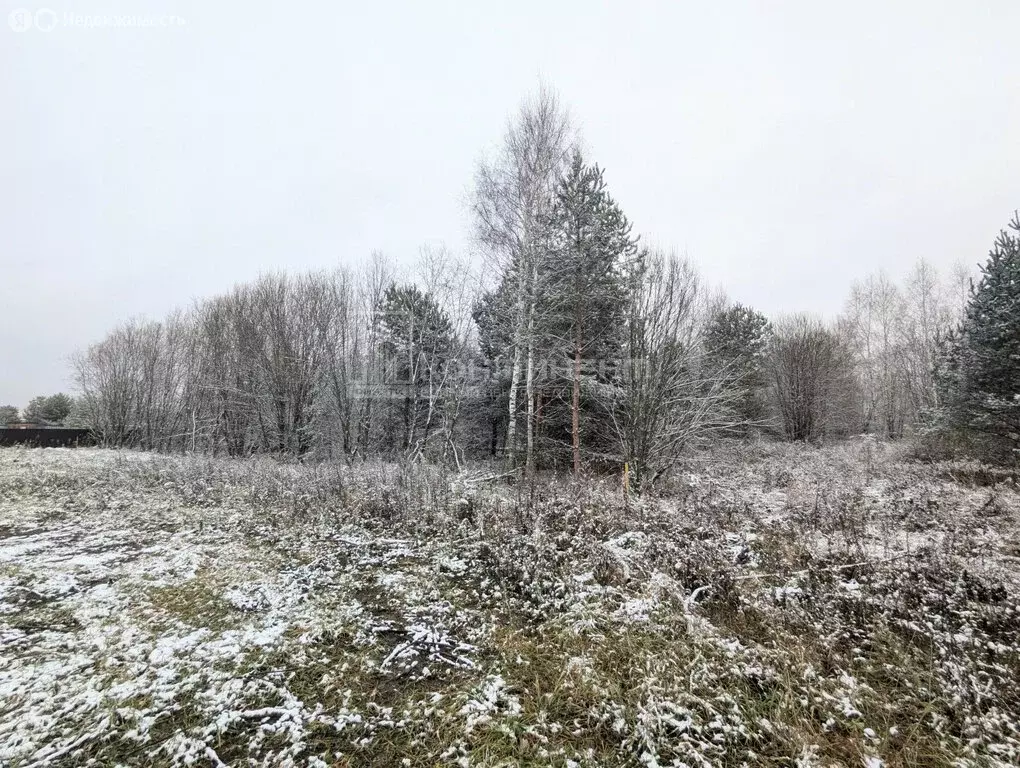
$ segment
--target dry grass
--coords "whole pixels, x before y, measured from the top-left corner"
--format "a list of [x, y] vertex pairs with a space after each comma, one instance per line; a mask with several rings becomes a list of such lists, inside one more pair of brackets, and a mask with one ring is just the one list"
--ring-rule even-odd
[[0, 760], [19, 767], [50, 758], [57, 764], [186, 765], [461, 765], [823, 766], [1012, 765], [1020, 761], [1020, 591], [1017, 584], [1020, 502], [1014, 479], [973, 463], [913, 464], [892, 446], [860, 441], [824, 449], [732, 443], [693, 458], [651, 497], [623, 499], [613, 479], [574, 482], [549, 478], [518, 486], [483, 481], [484, 468], [456, 475], [434, 467], [373, 464], [333, 467], [78, 451], [0, 451], [0, 474], [10, 492], [0, 503], [0, 669]]

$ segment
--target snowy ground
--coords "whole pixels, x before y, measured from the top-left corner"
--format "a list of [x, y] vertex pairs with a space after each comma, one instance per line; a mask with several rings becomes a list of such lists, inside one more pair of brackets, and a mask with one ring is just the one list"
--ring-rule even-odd
[[1020, 765], [1020, 501], [1014, 477], [976, 464], [910, 464], [893, 447], [858, 441], [829, 449], [731, 444], [696, 459], [653, 497], [624, 499], [617, 482], [550, 479], [526, 487], [418, 466], [313, 467], [91, 450], [0, 450], [0, 765], [648, 765]]

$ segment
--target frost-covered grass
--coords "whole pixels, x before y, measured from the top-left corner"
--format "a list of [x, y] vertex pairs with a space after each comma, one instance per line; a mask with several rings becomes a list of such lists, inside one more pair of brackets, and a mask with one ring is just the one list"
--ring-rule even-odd
[[363, 464], [351, 468], [174, 457], [94, 450], [0, 450], [0, 765], [289, 765], [1004, 766], [1020, 764], [1020, 500], [1013, 475], [971, 463], [914, 464], [895, 446], [857, 441], [829, 448], [728, 444], [696, 457], [653, 495], [625, 500], [617, 481], [550, 478], [516, 486], [486, 479], [482, 470], [452, 475], [433, 467]]

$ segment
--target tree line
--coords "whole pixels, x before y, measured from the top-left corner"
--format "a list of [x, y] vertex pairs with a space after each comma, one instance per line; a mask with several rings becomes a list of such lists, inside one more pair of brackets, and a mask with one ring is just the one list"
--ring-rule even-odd
[[[832, 323], [806, 314], [769, 319], [753, 309], [732, 303], [705, 283], [689, 259], [643, 246], [608, 186], [604, 170], [583, 152], [568, 115], [553, 93], [544, 90], [523, 103], [509, 123], [499, 152], [479, 164], [470, 201], [481, 270], [441, 249], [423, 249], [414, 271], [400, 271], [378, 253], [364, 265], [298, 275], [270, 274], [157, 321], [131, 320], [74, 358], [81, 416], [104, 443], [168, 451], [185, 450], [236, 455], [276, 453], [348, 460], [377, 455], [449, 461], [498, 456], [511, 470], [616, 468], [628, 463], [638, 486], [653, 482], [693, 446], [716, 434], [764, 432], [796, 441], [868, 432], [895, 438], [940, 424], [960, 424], [962, 411], [982, 398], [961, 393], [989, 382], [965, 373], [990, 355], [976, 351], [985, 311], [977, 307], [990, 273], [973, 289], [965, 272], [943, 281], [923, 260], [900, 286], [881, 274], [853, 286], [843, 312]], [[1016, 241], [1004, 235], [997, 248], [1014, 253]], [[1005, 313], [1002, 322], [1015, 331], [1018, 316]]]
[[48, 396], [35, 396], [23, 410], [11, 405], [0, 406], [0, 428], [8, 424], [24, 422], [46, 426], [77, 426], [75, 415], [76, 400], [63, 392]]

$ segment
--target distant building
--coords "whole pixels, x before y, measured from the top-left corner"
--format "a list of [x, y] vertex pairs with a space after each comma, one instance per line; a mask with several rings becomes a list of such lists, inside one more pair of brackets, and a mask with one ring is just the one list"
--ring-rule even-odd
[[22, 445], [32, 447], [73, 447], [81, 445], [95, 445], [95, 436], [87, 429], [66, 428], [50, 424], [41, 424], [33, 422], [13, 422], [0, 429], [0, 446]]

